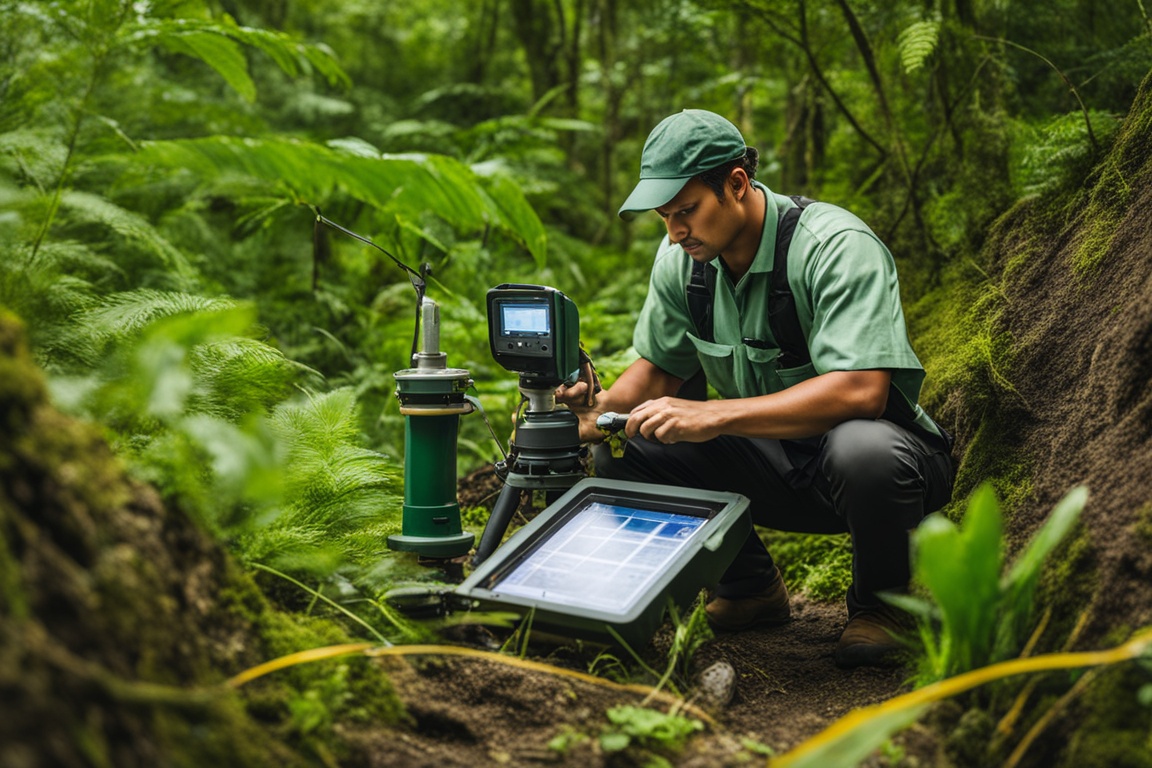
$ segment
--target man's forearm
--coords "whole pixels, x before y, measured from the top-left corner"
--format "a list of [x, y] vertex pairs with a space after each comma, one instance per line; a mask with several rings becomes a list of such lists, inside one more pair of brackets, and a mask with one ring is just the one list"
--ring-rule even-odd
[[727, 406], [722, 427], [724, 433], [749, 437], [769, 437], [777, 439], [803, 438], [821, 434], [850, 419], [862, 418], [875, 419], [884, 412], [891, 375], [885, 371], [843, 371], [824, 374], [772, 395], [738, 400], [722, 401]]

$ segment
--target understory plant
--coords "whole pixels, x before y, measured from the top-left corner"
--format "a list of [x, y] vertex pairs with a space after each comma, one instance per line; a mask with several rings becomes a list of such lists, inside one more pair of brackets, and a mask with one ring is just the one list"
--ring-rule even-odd
[[992, 486], [985, 484], [974, 492], [959, 527], [940, 514], [929, 516], [913, 534], [914, 581], [928, 596], [889, 595], [890, 602], [916, 615], [924, 653], [920, 661], [920, 681], [931, 682], [1016, 656], [1030, 633], [1034, 610], [1033, 597], [1044, 561], [1077, 521], [1089, 495], [1085, 487], [1074, 488], [1056, 505], [1051, 514], [1007, 570], [1005, 564], [1002, 510]]

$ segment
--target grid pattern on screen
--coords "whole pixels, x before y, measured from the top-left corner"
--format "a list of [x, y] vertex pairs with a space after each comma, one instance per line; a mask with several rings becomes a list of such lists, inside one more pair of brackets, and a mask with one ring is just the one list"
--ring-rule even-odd
[[667, 567], [706, 520], [695, 516], [594, 502], [578, 512], [554, 535], [544, 542], [494, 587], [502, 594], [547, 600], [552, 603], [619, 613], [627, 611]]

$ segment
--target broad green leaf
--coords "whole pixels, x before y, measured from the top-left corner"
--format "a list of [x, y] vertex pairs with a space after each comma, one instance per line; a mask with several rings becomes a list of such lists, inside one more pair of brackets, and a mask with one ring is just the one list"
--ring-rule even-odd
[[159, 291], [144, 288], [133, 291], [110, 294], [99, 301], [95, 306], [79, 315], [78, 320], [86, 335], [99, 342], [135, 335], [148, 324], [161, 318], [185, 313], [208, 312], [228, 309], [236, 306], [236, 302], [226, 298], [210, 298], [188, 293]]
[[187, 170], [209, 181], [239, 173], [268, 183], [269, 187], [297, 203], [326, 204], [331, 198], [346, 195], [384, 211], [416, 221], [430, 213], [459, 229], [479, 236], [491, 227], [503, 231], [528, 250], [538, 263], [544, 263], [546, 243], [543, 225], [520, 192], [512, 183], [488, 182], [498, 193], [490, 196], [480, 178], [458, 160], [442, 155], [387, 155], [379, 157], [364, 157], [361, 144], [355, 154], [308, 142], [288, 139], [238, 139], [225, 136], [201, 139], [142, 143], [137, 160], [154, 166]]
[[247, 101], [252, 102], [256, 98], [256, 87], [248, 72], [247, 62], [239, 46], [229, 38], [210, 31], [188, 30], [173, 34], [165, 34], [158, 37], [157, 42], [171, 51], [185, 54], [199, 59], [215, 69], [234, 90]]
[[942, 615], [941, 642], [942, 662], [950, 672], [965, 669], [985, 658], [994, 638], [1002, 561], [1002, 517], [993, 489], [986, 485], [975, 492], [959, 529], [939, 515], [930, 516], [915, 533], [917, 578], [928, 588]]
[[504, 221], [515, 231], [521, 233], [526, 246], [535, 258], [538, 267], [543, 267], [547, 243], [547, 234], [543, 224], [524, 196], [511, 180], [502, 176], [482, 177], [488, 198], [497, 209], [501, 211]]

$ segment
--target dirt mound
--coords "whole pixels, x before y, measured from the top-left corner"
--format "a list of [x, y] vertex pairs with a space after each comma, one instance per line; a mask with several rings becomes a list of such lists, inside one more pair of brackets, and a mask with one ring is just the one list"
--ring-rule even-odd
[[[1046, 584], [1058, 618], [1041, 645], [1049, 648], [1070, 642], [1077, 648], [1098, 648], [1124, 639], [1132, 630], [1152, 624], [1152, 286], [1152, 152], [1152, 79], [1146, 80], [1114, 147], [1083, 191], [1060, 205], [1039, 206], [1003, 223], [997, 257], [1004, 266], [1002, 329], [1013, 338], [1012, 392], [997, 415], [1015, 428], [1011, 440], [1031, 466], [1032, 491], [1008, 526], [1016, 544], [1033, 534], [1059, 498], [1075, 485], [1086, 485], [1091, 493], [1079, 539], [1062, 550]], [[1043, 749], [1035, 749], [1037, 765], [1150, 765], [1147, 735], [1152, 728], [1152, 712], [1135, 702], [1140, 686], [1152, 682], [1152, 675], [1133, 668], [1114, 671], [1046, 728]]]
[[1009, 525], [1017, 542], [1031, 535], [1060, 497], [1075, 485], [1086, 484], [1093, 494], [1083, 516], [1088, 551], [1077, 575], [1092, 604], [1092, 622], [1083, 636], [1084, 643], [1097, 642], [1118, 626], [1136, 627], [1152, 623], [1152, 576], [1148, 529], [1152, 522], [1152, 320], [1152, 232], [1147, 225], [1152, 205], [1152, 89], [1146, 81], [1113, 150], [1082, 192], [1057, 202], [1035, 202], [1001, 222], [993, 259], [1001, 265], [1004, 303], [999, 329], [1012, 337], [1011, 392], [1005, 395], [997, 416], [1012, 425], [1012, 440], [1030, 463], [1033, 491]]

